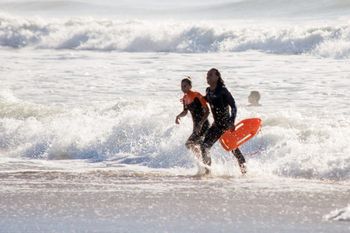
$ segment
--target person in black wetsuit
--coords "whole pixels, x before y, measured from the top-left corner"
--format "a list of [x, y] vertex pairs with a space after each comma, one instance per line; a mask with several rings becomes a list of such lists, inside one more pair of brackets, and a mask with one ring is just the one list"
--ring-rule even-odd
[[[234, 129], [234, 125], [237, 111], [235, 101], [231, 94], [227, 89], [224, 84], [224, 82], [219, 71], [215, 68], [211, 68], [207, 73], [207, 82], [209, 86], [206, 90], [206, 94], [205, 98], [209, 104], [213, 115], [214, 121], [213, 123], [206, 133], [203, 141], [201, 144], [201, 150], [203, 161], [206, 165], [211, 166], [211, 159], [208, 154], [209, 150], [214, 144], [223, 134], [226, 130], [230, 129]], [[233, 155], [237, 158], [242, 174], [246, 174], [245, 158], [241, 152], [238, 148], [232, 151]]]
[[198, 148], [205, 133], [209, 127], [209, 121], [207, 120], [209, 113], [209, 109], [206, 101], [203, 96], [199, 93], [191, 90], [192, 86], [191, 78], [187, 77], [181, 81], [181, 88], [184, 93], [184, 96], [182, 100], [183, 104], [183, 110], [176, 118], [175, 122], [178, 124], [181, 117], [187, 116], [188, 111], [190, 111], [192, 117], [193, 123], [193, 131], [186, 143], [186, 147], [192, 150], [195, 154], [199, 156], [200, 152]]

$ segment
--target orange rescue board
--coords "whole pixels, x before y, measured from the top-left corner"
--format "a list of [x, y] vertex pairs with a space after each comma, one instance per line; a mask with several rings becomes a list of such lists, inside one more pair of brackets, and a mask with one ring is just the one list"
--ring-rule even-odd
[[257, 118], [248, 118], [250, 119], [245, 119], [240, 122], [236, 125], [235, 126], [235, 130], [228, 130], [221, 136], [220, 140], [221, 144], [225, 150], [230, 151], [231, 151], [237, 148], [249, 140], [256, 135], [259, 131], [261, 127], [261, 119]]

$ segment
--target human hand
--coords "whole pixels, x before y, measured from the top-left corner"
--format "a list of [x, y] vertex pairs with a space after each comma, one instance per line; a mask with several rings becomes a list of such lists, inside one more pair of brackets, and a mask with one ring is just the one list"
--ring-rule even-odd
[[175, 122], [176, 124], [180, 124], [180, 116], [177, 116]]
[[233, 120], [230, 120], [228, 124], [228, 128], [232, 131], [236, 130], [235, 129], [235, 125]]

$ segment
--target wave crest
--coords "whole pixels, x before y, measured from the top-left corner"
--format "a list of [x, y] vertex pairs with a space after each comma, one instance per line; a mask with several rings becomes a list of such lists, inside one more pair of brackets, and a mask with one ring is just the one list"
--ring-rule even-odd
[[6, 16], [0, 16], [0, 46], [15, 48], [21, 48], [28, 47], [36, 49], [63, 49], [86, 50], [131, 52], [163, 52], [186, 53], [227, 52], [239, 52], [253, 50], [276, 54], [309, 54], [323, 57], [346, 58], [350, 57], [350, 25], [336, 26], [274, 26], [238, 25], [236, 21], [222, 23], [204, 23], [176, 22], [156, 23], [149, 21], [125, 21], [99, 20], [92, 18], [74, 18], [63, 21], [54, 20], [46, 21], [36, 18], [17, 18]]
[[[16, 158], [57, 160], [64, 159], [86, 159], [93, 162], [103, 162], [121, 164], [133, 164], [145, 166], [152, 168], [169, 168], [178, 167], [189, 168], [194, 166], [193, 156], [186, 148], [184, 144], [191, 131], [191, 119], [184, 120], [180, 126], [174, 125], [173, 118], [179, 109], [173, 108], [169, 102], [139, 101], [130, 100], [122, 102], [100, 104], [96, 106], [73, 108], [63, 106], [55, 109], [51, 107], [17, 100], [15, 101], [4, 98], [0, 102], [0, 151], [7, 156]], [[281, 177], [350, 181], [349, 148], [347, 139], [349, 135], [349, 121], [341, 123], [341, 119], [321, 120], [314, 116], [307, 116], [295, 112], [281, 111], [281, 112], [261, 114], [264, 123], [263, 133], [241, 147], [244, 154], [257, 152], [256, 156], [247, 156], [250, 173], [261, 176], [274, 175]], [[238, 163], [216, 143], [211, 152], [214, 160], [213, 168], [216, 173], [227, 175], [240, 170], [234, 168]], [[247, 116], [248, 112], [245, 108], [240, 108], [240, 115]], [[138, 111], [142, 108], [142, 114]]]

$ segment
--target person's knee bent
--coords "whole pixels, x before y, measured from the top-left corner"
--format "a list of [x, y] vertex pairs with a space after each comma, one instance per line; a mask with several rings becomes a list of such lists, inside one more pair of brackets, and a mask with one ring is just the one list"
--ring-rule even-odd
[[187, 141], [185, 144], [185, 145], [187, 149], [191, 149], [193, 145], [193, 142], [191, 141]]

